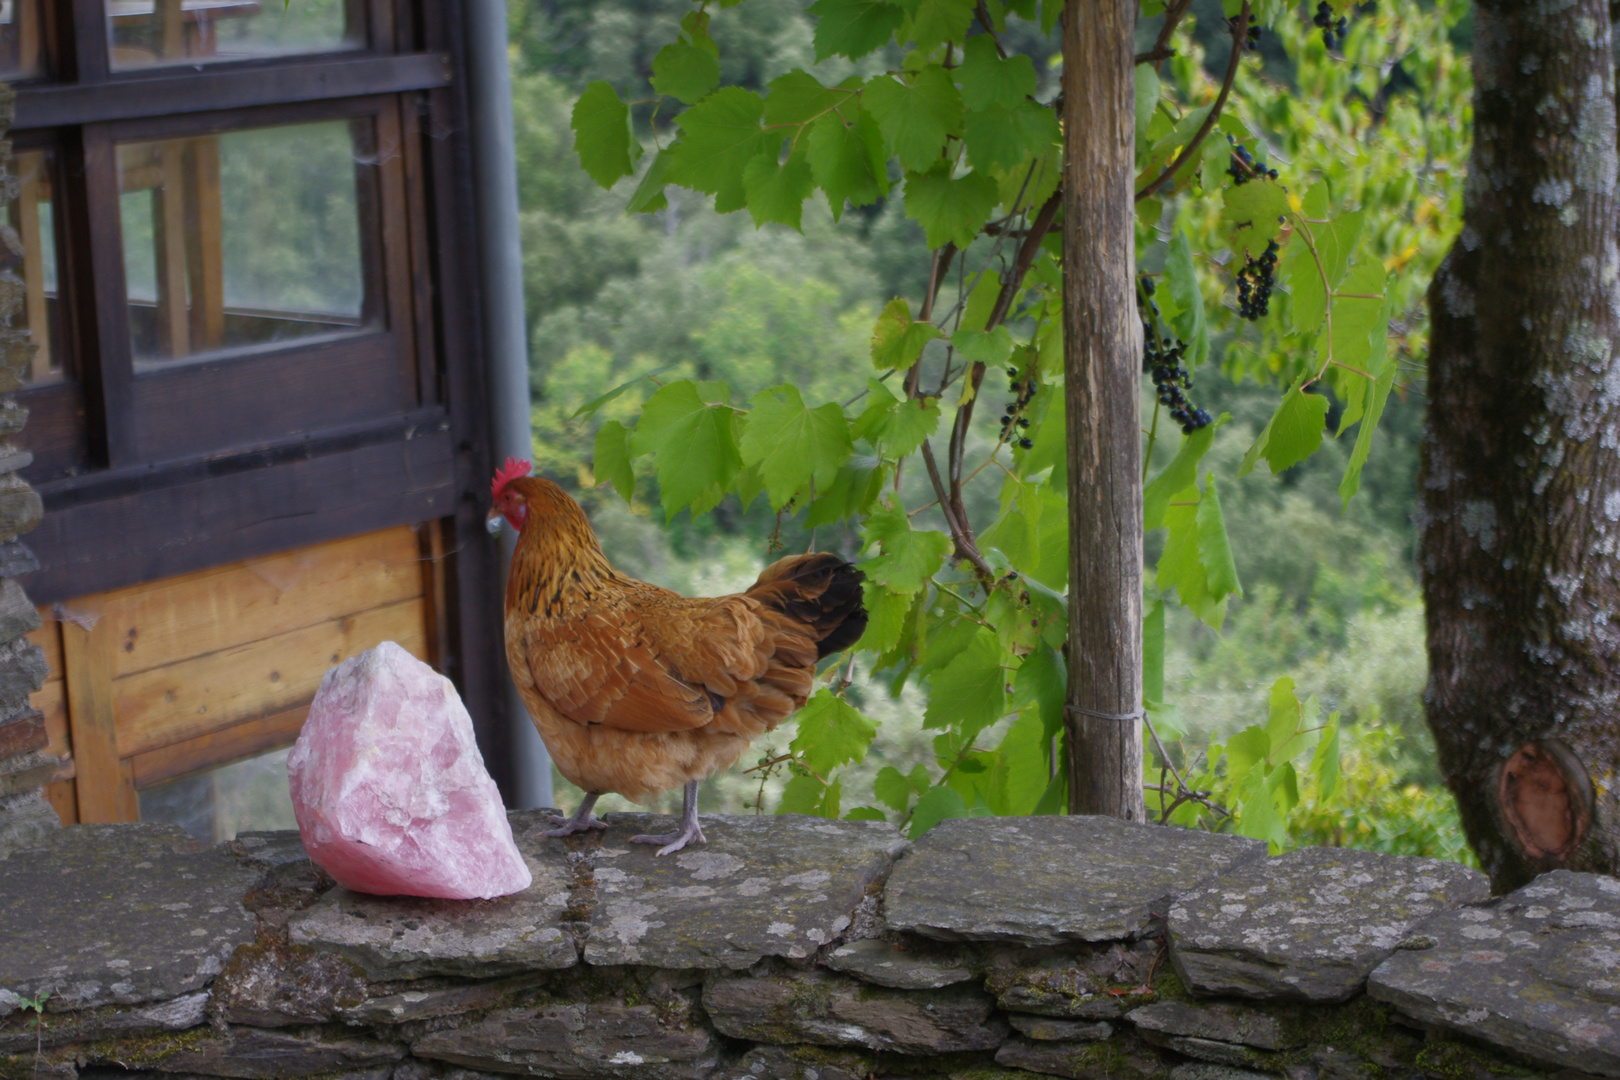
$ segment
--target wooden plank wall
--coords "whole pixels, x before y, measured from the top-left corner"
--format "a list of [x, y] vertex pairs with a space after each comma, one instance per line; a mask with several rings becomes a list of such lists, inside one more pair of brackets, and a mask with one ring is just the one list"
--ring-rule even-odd
[[48, 621], [32, 638], [46, 649], [51, 675], [32, 701], [47, 717], [52, 753], [71, 760], [48, 794], [64, 823], [137, 820], [139, 789], [289, 745], [295, 739], [321, 678], [330, 667], [387, 639], [431, 663], [437, 635], [432, 623], [442, 552], [432, 525], [401, 527], [79, 599], [42, 611]]

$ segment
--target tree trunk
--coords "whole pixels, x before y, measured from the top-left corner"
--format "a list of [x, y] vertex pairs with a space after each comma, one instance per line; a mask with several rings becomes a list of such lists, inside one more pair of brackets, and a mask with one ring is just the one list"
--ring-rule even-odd
[[1428, 291], [1432, 321], [1428, 424], [1422, 467], [1421, 555], [1431, 672], [1425, 702], [1446, 780], [1457, 796], [1464, 828], [1497, 890], [1508, 890], [1553, 867], [1615, 873], [1620, 835], [1620, 579], [1616, 563], [1620, 524], [1620, 256], [1617, 246], [1615, 90], [1609, 11], [1599, 0], [1555, 7], [1521, 0], [1483, 0], [1475, 5], [1475, 133], [1462, 232]]
[[1137, 0], [1069, 0], [1063, 16], [1063, 113], [1066, 135], [1063, 207], [1063, 249], [1071, 565], [1069, 599], [1069, 693], [1066, 721], [1070, 812], [1144, 821], [1141, 730], [1142, 520], [1139, 398], [1142, 345], [1134, 301], [1133, 105], [1133, 37]]

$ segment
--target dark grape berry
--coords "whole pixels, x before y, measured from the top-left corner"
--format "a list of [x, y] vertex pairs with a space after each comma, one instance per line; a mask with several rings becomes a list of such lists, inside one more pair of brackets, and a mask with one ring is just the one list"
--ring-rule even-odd
[[[1139, 297], [1139, 313], [1142, 319], [1144, 349], [1143, 370], [1153, 378], [1158, 402], [1169, 408], [1170, 416], [1189, 434], [1211, 423], [1211, 417], [1204, 409], [1194, 407], [1183, 392], [1192, 386], [1188, 369], [1183, 364], [1186, 343], [1171, 337], [1160, 337], [1156, 330], [1158, 307], [1150, 301], [1144, 311]], [[1151, 279], [1144, 275], [1140, 279], [1143, 283], [1142, 295], [1151, 295]]]
[[1017, 438], [1018, 428], [1029, 427], [1030, 421], [1022, 415], [1039, 389], [1037, 378], [1032, 374], [1026, 378], [1018, 367], [1008, 367], [1009, 389], [1013, 395], [1013, 400], [1005, 408], [1000, 420], [1000, 437], [1002, 441], [1021, 445], [1025, 450], [1034, 444], [1029, 440]]
[[1322, 31], [1324, 46], [1330, 50], [1342, 47], [1347, 31], [1347, 18], [1342, 16], [1335, 19], [1331, 5], [1325, 0], [1319, 0], [1312, 23]]
[[1275, 272], [1279, 247], [1274, 238], [1259, 259], [1245, 254], [1245, 264], [1235, 275], [1240, 317], [1253, 322], [1268, 314], [1269, 297], [1275, 286]]
[[[1258, 47], [1261, 36], [1261, 28], [1257, 25], [1251, 24], [1246, 31], [1244, 40], [1240, 47], [1246, 51], [1253, 51]], [[1227, 32], [1231, 33], [1236, 29], [1237, 19], [1229, 16], [1225, 21]]]

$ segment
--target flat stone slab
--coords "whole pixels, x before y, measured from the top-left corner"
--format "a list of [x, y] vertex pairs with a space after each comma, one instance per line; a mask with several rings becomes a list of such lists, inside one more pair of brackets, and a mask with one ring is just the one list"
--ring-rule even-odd
[[1140, 1030], [1158, 1032], [1166, 1035], [1201, 1038], [1273, 1051], [1290, 1048], [1298, 1043], [1286, 1038], [1276, 1019], [1255, 1009], [1233, 1004], [1200, 1005], [1171, 1001], [1142, 1006], [1131, 1011], [1126, 1017]]
[[1487, 898], [1490, 885], [1485, 875], [1456, 863], [1338, 848], [1310, 847], [1244, 866], [1185, 892], [1170, 908], [1169, 927], [1172, 961], [1183, 982], [1197, 993], [1341, 1003], [1358, 993], [1370, 972], [1428, 915]]
[[373, 980], [404, 979], [433, 975], [487, 977], [525, 970], [566, 968], [578, 962], [578, 950], [563, 921], [569, 905], [573, 872], [569, 852], [562, 843], [535, 835], [541, 819], [537, 812], [522, 811], [509, 814], [518, 846], [534, 879], [528, 890], [490, 900], [453, 900], [407, 897], [379, 897], [336, 888], [287, 921], [292, 944], [331, 951], [353, 960]]
[[255, 923], [240, 898], [262, 873], [221, 849], [198, 843], [176, 825], [77, 825], [52, 831], [35, 844], [0, 861], [0, 993], [0, 1017], [19, 1009], [21, 1000], [49, 991], [49, 1009], [76, 1009], [174, 999], [208, 986], [237, 947], [253, 939]]
[[935, 989], [970, 980], [976, 975], [974, 970], [961, 964], [959, 959], [921, 954], [916, 949], [904, 949], [881, 939], [863, 939], [835, 948], [824, 960], [828, 968], [854, 975], [866, 982], [897, 989]]
[[702, 1080], [715, 1068], [719, 1051], [707, 1029], [654, 1004], [628, 1005], [612, 1002], [556, 1004], [494, 1010], [476, 1024], [426, 1034], [415, 1040], [411, 1048], [414, 1055], [479, 1070], [584, 1080]]
[[205, 1038], [165, 1053], [155, 1054], [151, 1063], [163, 1072], [237, 1078], [241, 1080], [281, 1080], [391, 1064], [405, 1057], [404, 1046], [348, 1032], [320, 1029], [266, 1031], [247, 1027], [232, 1027], [222, 1034]]
[[595, 895], [583, 957], [589, 965], [649, 965], [668, 969], [748, 967], [767, 956], [804, 958], [835, 939], [850, 923], [851, 914], [869, 886], [885, 874], [907, 843], [893, 826], [880, 822], [839, 821], [807, 816], [714, 816], [701, 821], [708, 843], [659, 858], [652, 846], [627, 843], [629, 835], [670, 831], [675, 819], [650, 815], [611, 814], [599, 849], [588, 854]]
[[994, 1049], [1008, 1034], [1007, 1024], [996, 1015], [992, 998], [976, 989], [962, 987], [931, 991], [910, 991], [875, 988], [843, 976], [816, 972], [783, 976], [716, 977], [705, 984], [702, 1003], [716, 1029], [725, 1035], [757, 1042], [852, 1047], [905, 1054], [935, 1054]]
[[1398, 951], [1380, 965], [1368, 980], [1368, 993], [1422, 1023], [1457, 1032], [1523, 1053], [1537, 1060], [1608, 1076], [1620, 1076], [1620, 879], [1560, 870], [1546, 874], [1495, 903], [1437, 914], [1423, 923], [1413, 944], [1433, 947]]
[[1166, 1076], [1159, 1055], [1138, 1041], [1118, 1039], [1103, 1043], [1070, 1043], [1035, 1041], [1013, 1037], [999, 1048], [993, 1060], [1000, 1066], [1077, 1080], [1161, 1080]]
[[1035, 1015], [1013, 1013], [1007, 1016], [1013, 1028], [1021, 1034], [1038, 1041], [1081, 1042], [1102, 1041], [1111, 1037], [1114, 1031], [1114, 1025], [1106, 1021], [1067, 1020]]
[[943, 940], [997, 941], [1039, 946], [1066, 942], [1122, 940], [1142, 933], [1153, 915], [1165, 915], [1171, 898], [1207, 879], [1265, 856], [1262, 841], [1086, 816], [1043, 816], [1039, 817], [951, 819], [940, 823], [917, 841], [911, 854], [896, 865], [886, 889], [885, 918], [888, 926]]

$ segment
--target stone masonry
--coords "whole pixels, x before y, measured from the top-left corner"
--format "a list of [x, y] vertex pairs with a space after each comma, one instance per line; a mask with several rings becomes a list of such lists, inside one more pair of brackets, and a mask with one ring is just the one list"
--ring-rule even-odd
[[661, 860], [627, 837], [666, 825], [646, 815], [609, 815], [607, 832], [546, 840], [538, 812], [513, 812], [511, 824], [535, 882], [525, 892], [488, 902], [371, 897], [342, 890], [308, 861], [295, 833], [247, 834], [224, 846], [202, 845], [171, 825], [100, 825], [51, 830], [0, 857], [0, 1078], [467, 1080], [519, 1075], [587, 1080], [863, 1080], [869, 1078], [1185, 1080], [1483, 1080], [1496, 1077], [1620, 1077], [1620, 882], [1557, 871], [1506, 897], [1490, 898], [1484, 876], [1452, 863], [1316, 848], [1271, 858], [1251, 840], [1090, 817], [948, 820], [912, 844], [887, 824], [794, 817], [707, 818], [708, 844]]
[[[15, 443], [29, 412], [8, 395], [20, 389], [34, 353], [27, 330], [10, 326], [24, 305], [24, 286], [19, 273], [24, 255], [21, 241], [12, 227], [0, 224], [0, 853], [36, 840], [59, 824], [55, 813], [42, 796], [42, 788], [58, 775], [64, 763], [43, 753], [49, 741], [43, 715], [29, 705], [30, 695], [42, 685], [48, 673], [43, 651], [23, 637], [40, 626], [38, 613], [15, 578], [40, 568], [34, 556], [16, 537], [38, 526], [43, 511], [41, 498], [17, 473], [32, 463], [32, 455]], [[10, 203], [18, 194], [9, 141], [0, 141], [0, 208]], [[0, 136], [10, 129], [14, 99], [11, 90], [0, 85]]]

